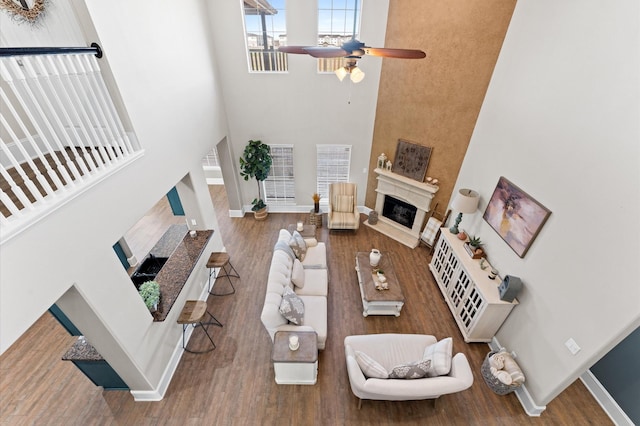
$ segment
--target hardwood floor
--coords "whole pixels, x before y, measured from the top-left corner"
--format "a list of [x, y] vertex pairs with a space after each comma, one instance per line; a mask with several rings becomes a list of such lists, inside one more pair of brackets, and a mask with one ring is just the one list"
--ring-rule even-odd
[[[428, 269], [428, 250], [421, 246], [412, 250], [362, 225], [357, 233], [319, 230], [318, 237], [327, 244], [330, 276], [328, 304], [328, 339], [326, 349], [320, 353], [318, 383], [313, 386], [276, 385], [270, 360], [271, 342], [260, 320], [268, 269], [278, 230], [298, 220], [307, 220], [308, 214], [270, 214], [266, 221], [258, 222], [250, 214], [243, 218], [229, 218], [224, 187], [211, 186], [211, 193], [223, 239], [232, 261], [242, 278], [236, 282], [236, 295], [208, 298], [208, 308], [225, 326], [209, 328], [218, 348], [205, 355], [184, 354], [163, 401], [148, 403], [135, 402], [127, 391], [102, 391], [70, 363], [59, 360], [75, 339], [67, 334], [48, 313], [0, 358], [0, 422], [7, 425], [84, 425], [88, 424], [115, 425], [345, 425], [423, 425], [606, 425], [612, 423], [579, 380], [551, 402], [540, 418], [527, 417], [514, 394], [499, 396], [491, 392], [482, 380], [480, 366], [488, 350], [487, 344], [465, 344]], [[430, 401], [389, 402], [383, 401], [364, 401], [359, 411], [357, 398], [351, 393], [345, 366], [343, 340], [346, 335], [383, 332], [427, 333], [440, 338], [453, 336], [455, 352], [465, 352], [474, 372], [475, 383], [468, 391], [441, 397], [435, 409]], [[392, 252], [397, 275], [403, 284], [406, 302], [400, 317], [363, 317], [354, 267], [354, 252], [368, 251], [373, 247]], [[207, 338], [196, 332], [191, 341]]]

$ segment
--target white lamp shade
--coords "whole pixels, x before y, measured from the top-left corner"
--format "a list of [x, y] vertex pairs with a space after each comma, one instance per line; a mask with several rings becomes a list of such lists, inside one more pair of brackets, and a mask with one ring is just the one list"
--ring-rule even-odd
[[353, 83], [357, 83], [361, 82], [364, 78], [365, 74], [361, 69], [356, 66], [351, 70], [351, 74], [350, 78]]
[[335, 71], [336, 76], [338, 77], [340, 81], [342, 81], [348, 73], [345, 67], [341, 67], [336, 70]]
[[456, 194], [453, 201], [451, 205], [451, 209], [465, 214], [469, 214], [474, 213], [477, 209], [479, 201], [479, 194], [471, 189], [460, 189]]

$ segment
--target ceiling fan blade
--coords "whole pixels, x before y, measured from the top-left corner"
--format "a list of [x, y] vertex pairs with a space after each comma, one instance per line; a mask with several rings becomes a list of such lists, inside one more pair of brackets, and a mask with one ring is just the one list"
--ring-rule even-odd
[[304, 48], [304, 51], [310, 55], [316, 58], [331, 58], [344, 57], [349, 55], [349, 53], [343, 49], [338, 47], [328, 47], [310, 46]]
[[278, 52], [281, 52], [295, 54], [307, 54], [309, 53], [304, 50], [307, 46], [282, 46], [278, 47]]
[[426, 53], [420, 50], [410, 49], [381, 48], [364, 47], [364, 50], [367, 55], [373, 56], [393, 58], [408, 59], [420, 59], [426, 57]]

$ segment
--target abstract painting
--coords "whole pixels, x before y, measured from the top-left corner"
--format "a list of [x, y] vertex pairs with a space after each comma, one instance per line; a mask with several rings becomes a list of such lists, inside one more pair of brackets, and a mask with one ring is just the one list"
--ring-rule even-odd
[[525, 255], [551, 213], [549, 210], [504, 177], [500, 178], [484, 213], [483, 218], [521, 258]]
[[420, 145], [400, 139], [398, 141], [393, 168], [393, 172], [410, 178], [418, 181], [423, 182], [427, 169], [432, 149], [433, 148]]

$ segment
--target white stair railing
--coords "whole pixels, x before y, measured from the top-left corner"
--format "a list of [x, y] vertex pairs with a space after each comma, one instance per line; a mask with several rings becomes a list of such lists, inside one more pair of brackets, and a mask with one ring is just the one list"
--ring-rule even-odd
[[97, 182], [139, 156], [142, 152], [132, 133], [126, 131], [103, 79], [98, 62], [101, 52], [98, 47], [92, 51], [89, 47], [82, 52], [60, 53], [8, 53], [12, 48], [0, 48], [0, 97], [2, 104], [0, 119], [0, 244], [16, 234]]

